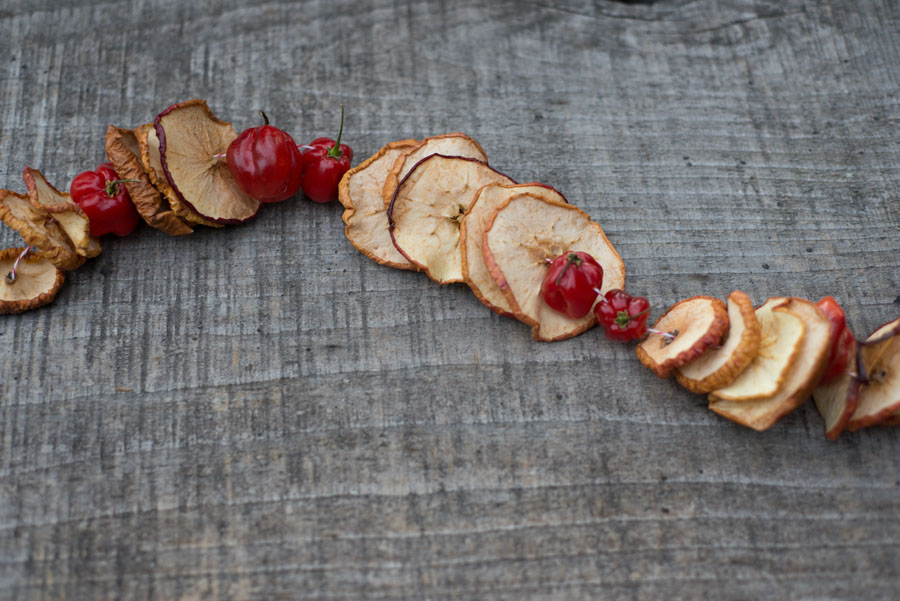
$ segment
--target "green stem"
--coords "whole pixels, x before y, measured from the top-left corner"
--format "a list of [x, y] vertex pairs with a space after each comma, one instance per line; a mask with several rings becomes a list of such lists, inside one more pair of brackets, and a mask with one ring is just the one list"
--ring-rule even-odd
[[138, 182], [141, 180], [133, 179], [120, 179], [116, 180], [110, 180], [106, 182], [106, 191], [107, 195], [111, 198], [115, 196], [118, 192], [118, 185], [124, 183], [133, 183]]
[[339, 134], [336, 141], [334, 146], [329, 150], [326, 156], [333, 158], [341, 158], [340, 144], [342, 136], [343, 127], [344, 123], [344, 108], [341, 104], [341, 119], [340, 123]]
[[583, 260], [574, 253], [570, 253], [567, 257], [566, 263], [557, 278], [555, 285], [559, 286], [561, 279], [571, 264], [574, 263], [579, 266]]
[[630, 315], [624, 310], [620, 310], [617, 314], [615, 321], [619, 326], [624, 328], [632, 320], [638, 318], [650, 312], [650, 307], [634, 315]]

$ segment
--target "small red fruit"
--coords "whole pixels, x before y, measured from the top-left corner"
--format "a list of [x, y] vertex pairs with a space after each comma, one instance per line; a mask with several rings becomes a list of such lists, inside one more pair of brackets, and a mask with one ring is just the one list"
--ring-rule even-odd
[[266, 124], [260, 126], [246, 129], [229, 144], [226, 153], [226, 161], [232, 176], [243, 191], [253, 198], [264, 203], [278, 202], [294, 196], [301, 186], [301, 154], [293, 138], [287, 132], [270, 125], [265, 112], [259, 111]]
[[844, 311], [833, 297], [827, 295], [816, 304], [829, 320], [831, 328], [831, 345], [828, 362], [820, 380], [820, 384], [827, 384], [833, 381], [846, 370], [853, 353], [855, 338], [851, 331], [846, 325], [846, 319]]
[[567, 252], [552, 261], [542, 283], [541, 290], [544, 301], [553, 309], [575, 319], [581, 318], [589, 313], [597, 296], [603, 280], [603, 269], [590, 254], [583, 252]]
[[337, 141], [329, 138], [317, 138], [308, 144], [301, 156], [301, 184], [304, 194], [313, 201], [322, 203], [336, 200], [338, 196], [338, 184], [345, 173], [349, 170], [353, 155], [353, 151], [349, 146], [340, 143], [344, 121], [344, 109], [341, 105], [341, 122]]
[[100, 165], [96, 170], [82, 172], [73, 179], [70, 186], [70, 194], [73, 201], [84, 211], [90, 222], [90, 236], [97, 237], [110, 233], [120, 236], [128, 236], [136, 227], [140, 218], [124, 184], [127, 180], [120, 179], [112, 164], [107, 162]]
[[597, 303], [594, 310], [599, 322], [605, 329], [607, 338], [614, 341], [626, 342], [643, 337], [647, 330], [646, 324], [650, 310], [650, 305], [645, 297], [633, 297], [621, 289], [614, 289], [607, 292], [604, 298]]

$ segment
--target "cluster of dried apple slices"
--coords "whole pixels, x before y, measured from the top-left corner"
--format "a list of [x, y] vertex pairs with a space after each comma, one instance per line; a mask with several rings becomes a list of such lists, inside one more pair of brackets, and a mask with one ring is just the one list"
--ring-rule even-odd
[[900, 317], [878, 328], [864, 341], [856, 343], [849, 369], [833, 382], [818, 386], [813, 392], [814, 401], [826, 424], [826, 437], [835, 440], [844, 429], [852, 431], [875, 425], [900, 425]]
[[883, 326], [859, 346], [857, 373], [848, 372], [829, 385], [818, 385], [828, 360], [832, 340], [829, 320], [815, 304], [805, 299], [781, 297], [771, 298], [755, 310], [745, 292], [733, 291], [727, 299], [727, 316], [723, 302], [709, 297], [696, 297], [676, 303], [655, 324], [652, 332], [636, 349], [639, 360], [662, 378], [674, 373], [678, 382], [693, 393], [709, 394], [709, 408], [723, 417], [759, 431], [765, 430], [813, 396], [826, 425], [826, 436], [833, 440], [845, 427], [852, 430], [878, 423], [892, 424], [900, 414], [900, 319]]
[[[498, 314], [514, 317], [531, 326], [535, 340], [559, 341], [581, 333], [597, 322], [593, 313], [577, 320], [552, 310], [541, 298], [541, 283], [551, 260], [569, 251], [590, 253], [605, 270], [601, 293], [624, 286], [625, 265], [599, 226], [552, 187], [537, 183], [519, 184], [488, 165], [486, 152], [476, 141], [458, 132], [424, 139], [392, 142], [345, 175], [338, 188], [346, 234], [356, 248], [377, 262], [391, 267], [421, 271], [439, 284], [465, 282], [481, 302]], [[680, 384], [695, 393], [708, 394], [711, 411], [752, 429], [765, 430], [812, 396], [825, 421], [827, 438], [834, 439], [845, 429], [853, 430], [877, 424], [900, 425], [900, 318], [884, 325], [854, 347], [852, 365], [832, 383], [818, 384], [829, 357], [831, 333], [829, 320], [815, 304], [800, 298], [774, 297], [755, 310], [747, 294], [735, 290], [726, 301], [700, 295], [674, 304], [636, 348], [638, 359], [663, 379], [674, 375]], [[110, 126], [106, 135], [106, 152], [146, 224], [175, 236], [191, 233], [197, 225], [218, 226], [249, 221], [262, 206], [237, 186], [222, 157], [237, 134], [230, 124], [216, 118], [202, 99], [171, 105], [151, 122], [131, 130]], [[99, 240], [91, 236], [89, 219], [67, 194], [53, 187], [39, 171], [26, 167], [23, 174], [28, 196], [0, 189], [0, 219], [21, 234], [29, 247], [0, 250], [0, 272], [9, 274], [0, 281], [0, 313], [16, 313], [50, 303], [63, 283], [63, 270], [73, 270], [101, 252]]]
[[343, 177], [339, 189], [339, 200], [345, 208], [343, 218], [347, 237], [357, 249], [380, 264], [423, 272], [439, 284], [466, 282], [485, 306], [502, 315], [514, 317], [531, 326], [535, 340], [554, 341], [577, 335], [596, 323], [593, 313], [576, 320], [551, 310], [540, 298], [540, 284], [551, 260], [568, 251], [590, 252], [605, 270], [602, 291], [624, 287], [625, 265], [599, 226], [551, 187], [538, 183], [520, 184], [489, 166], [482, 146], [464, 134], [456, 133], [428, 138], [422, 141], [406, 140], [390, 143]]
[[[151, 122], [131, 130], [109, 125], [105, 141], [107, 157], [122, 180], [140, 216], [148, 225], [174, 236], [190, 234], [197, 225], [217, 226], [247, 221], [257, 213], [261, 204], [244, 193], [234, 181], [223, 157], [230, 142], [238, 136], [231, 125], [216, 118], [203, 100], [190, 100], [169, 106]], [[21, 234], [28, 247], [2, 251], [3, 274], [9, 274], [0, 288], [0, 313], [20, 312], [46, 304], [53, 300], [63, 280], [61, 270], [73, 270], [101, 252], [100, 240], [91, 236], [89, 219], [69, 195], [53, 187], [39, 171], [26, 167], [23, 176], [28, 192], [27, 196], [0, 189], [0, 219]], [[57, 269], [51, 278], [49, 268]]]
[[26, 167], [22, 175], [29, 194], [24, 195], [8, 190], [0, 190], [0, 220], [19, 233], [29, 246], [0, 250], [0, 272], [3, 278], [0, 288], [0, 314], [18, 313], [45, 305], [52, 301], [64, 281], [63, 272], [78, 269], [88, 258], [97, 256], [101, 251], [100, 241], [90, 235], [90, 226], [87, 216], [71, 199], [69, 195], [58, 190], [37, 170]]

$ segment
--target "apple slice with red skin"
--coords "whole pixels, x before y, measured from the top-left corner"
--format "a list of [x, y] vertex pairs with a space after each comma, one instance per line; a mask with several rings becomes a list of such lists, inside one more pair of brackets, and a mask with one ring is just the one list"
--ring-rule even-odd
[[349, 170], [340, 181], [338, 198], [345, 209], [342, 218], [345, 225], [345, 234], [352, 245], [365, 255], [380, 264], [400, 269], [411, 270], [418, 270], [417, 266], [404, 257], [395, 247], [391, 238], [388, 226], [387, 207], [383, 201], [382, 192], [387, 175], [397, 158], [406, 151], [417, 146], [419, 141], [410, 139], [397, 141], [389, 143], [361, 164]]
[[652, 332], [636, 348], [637, 357], [644, 366], [652, 370], [659, 378], [668, 378], [673, 370], [696, 359], [713, 346], [718, 344], [729, 327], [729, 319], [725, 304], [719, 299], [708, 296], [697, 296], [674, 303], [656, 322], [652, 328], [669, 335]]
[[855, 375], [857, 349], [857, 345], [854, 340], [845, 370], [832, 381], [826, 384], [819, 383], [812, 394], [816, 406], [825, 423], [825, 437], [830, 440], [837, 440], [840, 434], [847, 426], [858, 405], [858, 395], [861, 382]]
[[759, 349], [761, 337], [761, 328], [750, 299], [744, 292], [736, 290], [729, 295], [727, 301], [729, 328], [724, 336], [720, 347], [711, 348], [694, 360], [676, 369], [675, 374], [677, 380], [682, 386], [695, 393], [704, 394], [731, 384], [753, 360]]
[[159, 139], [156, 133], [153, 123], [139, 125], [134, 131], [140, 147], [141, 162], [152, 184], [165, 199], [175, 217], [193, 230], [195, 225], [199, 224], [214, 227], [224, 227], [221, 225], [205, 219], [187, 207], [169, 183], [162, 166], [159, 149]]
[[463, 282], [460, 242], [460, 223], [482, 186], [493, 183], [514, 184], [513, 180], [476, 159], [432, 154], [421, 160], [398, 185], [388, 210], [389, 231], [395, 246], [400, 253], [424, 271], [428, 277], [441, 284]]
[[496, 283], [485, 263], [482, 248], [484, 230], [497, 208], [508, 199], [523, 193], [528, 193], [558, 203], [568, 204], [566, 198], [552, 187], [538, 183], [524, 184], [489, 184], [481, 189], [460, 224], [460, 243], [463, 277], [475, 295], [482, 303], [493, 311], [504, 316], [515, 317], [513, 310], [503, 292]]
[[193, 211], [205, 219], [218, 224], [237, 224], [245, 222], [254, 217], [260, 209], [261, 203], [243, 192], [234, 180], [224, 157], [229, 144], [238, 136], [231, 124], [220, 120], [214, 116], [204, 100], [191, 100], [170, 106], [156, 117], [154, 126], [159, 142], [160, 161], [167, 180], [181, 201]]
[[860, 387], [858, 395], [859, 399], [858, 406], [849, 420], [848, 429], [852, 431], [878, 424], [888, 419], [893, 420], [893, 415], [900, 411], [900, 317], [876, 329], [858, 349], [858, 371], [862, 374]]
[[382, 196], [385, 208], [389, 206], [399, 183], [420, 161], [430, 155], [437, 154], [448, 156], [471, 158], [486, 164], [488, 160], [487, 154], [477, 141], [462, 133], [456, 132], [426, 138], [412, 147], [406, 149], [395, 159], [388, 172], [383, 183]]
[[567, 252], [587, 252], [600, 264], [604, 272], [601, 292], [625, 287], [625, 266], [600, 226], [579, 208], [544, 196], [536, 196], [529, 192], [507, 198], [496, 210], [483, 231], [482, 253], [485, 264], [518, 319], [532, 326], [532, 336], [535, 340], [548, 341], [562, 340], [579, 334], [596, 324], [596, 315], [592, 312], [582, 318], [574, 319], [551, 308], [543, 299], [541, 285], [552, 260]]
[[725, 418], [758, 431], [766, 430], [779, 420], [802, 404], [809, 397], [819, 380], [826, 366], [831, 346], [831, 322], [815, 304], [805, 299], [791, 298], [787, 304], [773, 311], [787, 311], [801, 319], [804, 325], [801, 346], [788, 374], [775, 393], [769, 397], [746, 401], [714, 401], [711, 394], [709, 408]]

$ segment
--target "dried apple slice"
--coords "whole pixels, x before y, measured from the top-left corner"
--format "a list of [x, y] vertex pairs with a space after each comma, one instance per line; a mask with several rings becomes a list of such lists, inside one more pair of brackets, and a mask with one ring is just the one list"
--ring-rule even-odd
[[487, 155], [481, 146], [473, 139], [462, 133], [456, 132], [426, 138], [413, 147], [406, 150], [396, 158], [385, 179], [382, 190], [382, 197], [386, 208], [388, 206], [400, 181], [423, 159], [429, 155], [438, 154], [449, 156], [472, 158], [484, 163], [488, 162]]
[[459, 233], [460, 222], [481, 187], [491, 183], [511, 184], [515, 182], [476, 159], [430, 155], [419, 162], [406, 176], [397, 188], [388, 210], [389, 231], [395, 246], [401, 254], [424, 271], [434, 281], [443, 284], [463, 281]]
[[[897, 338], [900, 333], [900, 317], [879, 327], [868, 337], [864, 343], [860, 345], [860, 354], [859, 358], [868, 372], [871, 372], [878, 364], [882, 362], [885, 356], [893, 352], [893, 347], [897, 345]], [[862, 379], [865, 383], [866, 378]]]
[[730, 385], [752, 361], [759, 349], [761, 337], [761, 328], [750, 299], [743, 291], [733, 291], [727, 298], [727, 309], [729, 321], [729, 328], [720, 347], [710, 349], [694, 360], [675, 370], [675, 375], [678, 382], [692, 392], [703, 394]]
[[135, 129], [135, 134], [139, 143], [141, 162], [151, 182], [164, 197], [175, 216], [181, 221], [190, 227], [198, 224], [213, 227], [223, 227], [222, 225], [205, 219], [185, 205], [169, 183], [163, 170], [159, 150], [159, 139], [152, 123], [142, 125]]
[[825, 436], [830, 440], [836, 440], [841, 432], [846, 428], [858, 404], [858, 397], [860, 382], [850, 370], [855, 370], [857, 349], [854, 341], [848, 365], [848, 371], [839, 375], [834, 381], [828, 384], [819, 384], [812, 393], [815, 404], [825, 423]]
[[668, 309], [656, 322], [653, 328], [671, 335], [667, 337], [659, 333], [652, 333], [636, 347], [636, 355], [643, 365], [651, 369], [661, 378], [668, 378], [673, 370], [696, 359], [713, 346], [719, 343], [729, 326], [729, 319], [725, 304], [719, 299], [707, 296], [697, 296], [678, 302]]
[[77, 253], [71, 241], [61, 228], [60, 224], [47, 212], [32, 205], [28, 196], [18, 194], [8, 190], [0, 190], [0, 218], [10, 227], [20, 233], [27, 244], [34, 247], [58, 268], [64, 270], [71, 270], [83, 265], [85, 257]]
[[343, 177], [339, 185], [339, 200], [345, 209], [342, 217], [345, 224], [345, 233], [350, 243], [362, 253], [380, 264], [402, 269], [417, 270], [417, 266], [405, 258], [395, 247], [388, 230], [387, 208], [383, 201], [382, 192], [386, 175], [399, 156], [419, 143], [417, 140], [402, 140], [389, 143], [364, 162], [348, 171]]
[[215, 118], [204, 100], [189, 100], [169, 107], [156, 117], [154, 126], [159, 142], [160, 161], [167, 180], [180, 200], [193, 211], [208, 221], [224, 224], [243, 223], [255, 216], [262, 204], [243, 192], [234, 180], [223, 156], [237, 134], [230, 124]]
[[800, 351], [806, 326], [801, 318], [786, 309], [789, 299], [771, 299], [755, 311], [761, 327], [761, 342], [757, 354], [751, 362], [730, 385], [713, 391], [710, 395], [710, 400], [747, 401], [769, 397], [777, 392], [787, 376]]
[[482, 250], [482, 243], [484, 230], [497, 208], [507, 200], [522, 193], [526, 193], [558, 203], [568, 204], [564, 196], [552, 187], [537, 183], [511, 185], [497, 184], [489, 184], [481, 189], [460, 224], [460, 245], [463, 277], [477, 298], [490, 309], [501, 315], [514, 317], [513, 309], [490, 273], [484, 261]]
[[49, 183], [40, 171], [26, 166], [23, 173], [23, 179], [28, 189], [29, 197], [32, 204], [36, 209], [46, 211], [59, 223], [60, 227], [72, 242], [77, 253], [87, 258], [91, 258], [99, 255], [102, 249], [98, 238], [90, 236], [90, 223], [89, 219], [82, 209], [75, 204], [68, 193], [62, 193]]
[[900, 317], [876, 329], [859, 348], [861, 368], [864, 377], [860, 386], [858, 406], [849, 420], [848, 427], [851, 431], [881, 423], [886, 419], [894, 420], [892, 416], [900, 410]]
[[541, 297], [541, 285], [550, 261], [567, 251], [581, 251], [591, 254], [604, 270], [602, 292], [615, 288], [625, 288], [625, 266], [599, 225], [591, 221], [588, 215], [572, 205], [529, 193], [521, 193], [505, 200], [495, 211], [485, 227], [482, 242], [482, 253], [485, 264], [518, 319], [532, 326], [533, 339], [544, 341], [562, 340], [579, 334], [597, 323], [593, 312], [580, 319], [573, 319], [550, 308]]
[[[814, 303], [803, 299], [791, 298], [787, 305], [773, 310], [773, 314], [789, 313], [802, 320], [804, 331], [799, 352], [784, 381], [775, 394], [768, 397], [751, 401], [715, 401], [710, 403], [709, 408], [718, 414], [732, 421], [759, 431], [765, 430], [802, 404], [811, 394], [826, 366], [830, 350], [831, 334], [830, 321]], [[764, 329], [763, 336], [765, 340], [766, 333]]]
[[10, 248], [0, 251], [0, 314], [12, 314], [19, 313], [48, 304], [54, 299], [64, 280], [63, 273], [46, 258], [31, 252], [26, 252], [26, 248]]
[[127, 180], [124, 184], [140, 216], [148, 225], [174, 236], [184, 235], [192, 232], [191, 228], [175, 215], [161, 194], [153, 185], [141, 162], [141, 149], [135, 133], [131, 130], [120, 128], [110, 125], [106, 134], [106, 154], [120, 178]]

